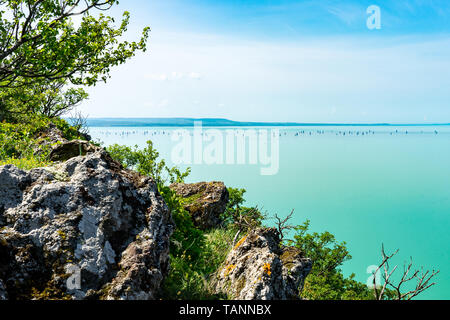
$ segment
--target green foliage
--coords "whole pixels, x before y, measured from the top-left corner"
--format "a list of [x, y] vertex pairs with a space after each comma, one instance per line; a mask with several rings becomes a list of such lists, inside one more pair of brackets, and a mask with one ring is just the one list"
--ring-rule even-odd
[[241, 189], [229, 187], [230, 188], [227, 188], [229, 195], [229, 201], [226, 208], [224, 213], [221, 218], [222, 218], [224, 225], [228, 225], [233, 224], [236, 220], [237, 215], [241, 206], [245, 201], [244, 199], [244, 195], [246, 191], [245, 189]]
[[20, 169], [25, 170], [29, 170], [35, 168], [48, 166], [52, 163], [44, 159], [42, 159], [38, 157], [28, 157], [18, 158], [12, 157], [8, 157], [6, 158], [0, 159], [0, 166], [6, 165], [10, 164], [15, 166]]
[[167, 186], [160, 186], [159, 190], [166, 203], [171, 211], [174, 222], [176, 227], [172, 236], [170, 249], [171, 253], [175, 258], [183, 254], [188, 255], [197, 260], [202, 253], [205, 239], [203, 232], [194, 225], [192, 218], [189, 212], [183, 207], [181, 198]]
[[115, 144], [107, 148], [107, 150], [110, 154], [112, 158], [119, 162], [126, 168], [135, 170], [141, 174], [152, 177], [157, 183], [159, 187], [166, 185], [168, 183], [183, 182], [190, 172], [190, 167], [184, 172], [182, 172], [176, 167], [171, 168], [167, 166], [164, 159], [159, 159], [159, 153], [154, 149], [152, 141], [148, 140], [145, 148], [140, 150], [138, 146], [131, 147]]
[[[374, 300], [373, 291], [366, 286], [366, 284], [354, 280], [355, 275], [351, 274], [348, 278], [344, 277], [342, 271], [339, 267], [346, 261], [350, 260], [351, 256], [348, 251], [345, 242], [337, 242], [334, 235], [328, 232], [319, 233], [315, 232], [312, 233], [308, 232], [310, 224], [309, 219], [301, 225], [294, 227], [296, 233], [293, 240], [287, 240], [288, 244], [293, 245], [300, 249], [304, 255], [312, 260], [313, 266], [311, 273], [307, 276], [302, 293], [302, 297], [312, 300]], [[387, 292], [386, 298], [389, 298], [390, 292]]]
[[246, 232], [250, 229], [255, 228], [261, 226], [262, 222], [265, 218], [265, 215], [256, 207], [246, 207], [241, 205], [246, 201], [244, 199], [245, 189], [230, 188], [228, 188], [229, 196], [229, 201], [226, 209], [222, 217], [224, 226], [232, 226], [237, 229]]
[[329, 276], [319, 275], [313, 272], [307, 276], [302, 294], [302, 297], [311, 300], [373, 300], [374, 298], [372, 291], [368, 289], [365, 284], [354, 280], [354, 273], [347, 278], [345, 278], [341, 272], [336, 271], [327, 275]]
[[[114, 19], [101, 13], [119, 3], [115, 0], [88, 0], [84, 1], [74, 0], [41, 0], [37, 1], [23, 0], [2, 0], [0, 15], [0, 58], [2, 65], [0, 72], [0, 87], [16, 87], [45, 80], [51, 81], [65, 79], [76, 85], [95, 85], [98, 80], [106, 81], [111, 67], [121, 64], [134, 55], [139, 50], [145, 51], [149, 28], [144, 29], [141, 39], [137, 42], [120, 41], [127, 29], [129, 22], [129, 13], [124, 11], [122, 21], [118, 27], [114, 26]], [[76, 16], [81, 17], [81, 22], [76, 26], [71, 19]]]
[[[200, 249], [199, 255], [195, 258], [184, 252], [179, 255], [175, 254], [171, 254], [171, 271], [164, 283], [164, 288], [163, 297], [169, 299], [226, 299], [226, 297], [216, 295], [212, 293], [209, 282], [212, 275], [220, 268], [233, 245], [234, 238], [238, 231], [246, 232], [251, 228], [261, 225], [264, 216], [257, 208], [251, 207], [243, 207], [245, 189], [228, 188], [229, 194], [229, 203], [222, 217], [224, 221], [222, 227], [210, 230], [204, 233], [205, 240]], [[188, 215], [189, 225], [193, 220]]]
[[134, 152], [138, 150], [138, 148], [136, 145], [133, 150], [133, 148], [123, 145], [113, 144], [115, 145], [108, 146], [106, 149], [112, 158], [122, 164], [123, 167], [127, 169], [133, 169], [135, 165], [136, 167], [137, 162], [136, 158], [135, 160]]
[[205, 233], [205, 241], [202, 247], [201, 254], [195, 259], [188, 254], [175, 255], [171, 254], [171, 271], [164, 282], [162, 295], [165, 299], [204, 300], [221, 299], [226, 297], [219, 296], [212, 293], [209, 283], [211, 276], [217, 271], [224, 261], [232, 245], [233, 237], [236, 231], [234, 228], [218, 228], [220, 229], [211, 230]]
[[229, 194], [229, 199], [227, 211], [231, 211], [231, 212], [235, 210], [245, 202], [244, 195], [247, 191], [245, 189], [241, 189], [229, 187], [227, 190], [228, 190]]
[[0, 91], [0, 107], [2, 111], [0, 113], [0, 121], [6, 120], [13, 123], [29, 121], [30, 115], [37, 115], [49, 118], [54, 118], [62, 115], [72, 110], [82, 101], [88, 97], [87, 93], [81, 88], [72, 88], [64, 89], [66, 83], [61, 81], [49, 82], [45, 82], [14, 88], [2, 88]]
[[61, 118], [57, 117], [53, 118], [49, 118], [43, 117], [44, 121], [44, 123], [47, 123], [47, 128], [50, 123], [53, 123], [61, 132], [64, 138], [68, 140], [75, 140], [73, 139], [85, 140], [85, 138], [80, 132], [80, 128], [75, 127], [70, 124], [65, 120]]
[[87, 93], [81, 88], [71, 88], [65, 89], [66, 83], [62, 81], [56, 81], [52, 82], [46, 81], [45, 82], [32, 84], [15, 88], [4, 88], [0, 90], [0, 105], [3, 111], [0, 114], [0, 121], [5, 120], [9, 122], [14, 122], [27, 121], [30, 114], [35, 114], [50, 118], [54, 118], [62, 115], [72, 110], [82, 101], [88, 97]]
[[337, 267], [341, 265], [346, 261], [351, 259], [351, 256], [347, 250], [345, 242], [338, 243], [335, 238], [335, 236], [328, 232], [318, 233], [316, 232], [312, 233], [308, 233], [310, 223], [309, 219], [301, 225], [295, 227], [294, 229], [296, 233], [294, 237], [296, 246], [302, 250], [314, 263], [313, 272], [319, 275], [327, 276], [331, 273], [335, 272]]
[[[60, 116], [74, 108], [89, 95], [81, 87], [70, 87], [70, 85], [81, 85], [92, 86], [101, 80], [106, 82], [112, 67], [123, 63], [140, 51], [145, 51], [150, 28], [144, 28], [139, 42], [119, 41], [127, 30], [130, 17], [128, 12], [124, 12], [121, 23], [117, 27], [113, 18], [102, 14], [117, 4], [118, 0], [88, 0], [84, 1], [74, 0], [0, 0], [0, 122], [5, 121], [12, 123], [31, 122], [30, 114], [52, 118]], [[81, 18], [76, 25], [73, 20], [75, 16]]]
[[22, 169], [29, 169], [37, 167], [47, 166], [51, 164], [48, 157], [51, 149], [51, 145], [42, 143], [48, 138], [40, 136], [52, 123], [60, 130], [65, 138], [69, 140], [76, 139], [81, 139], [79, 132], [69, 125], [65, 120], [58, 118], [49, 119], [45, 117], [34, 115], [28, 115], [28, 121], [14, 123], [0, 122], [0, 165], [12, 164]]

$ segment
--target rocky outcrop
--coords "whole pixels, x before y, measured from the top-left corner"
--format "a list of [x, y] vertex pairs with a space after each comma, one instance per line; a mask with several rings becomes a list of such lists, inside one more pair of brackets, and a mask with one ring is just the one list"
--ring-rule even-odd
[[169, 210], [161, 197], [153, 180], [124, 169], [104, 151], [98, 148], [84, 156], [78, 156], [52, 167], [23, 171], [11, 165], [0, 167], [0, 299], [154, 299], [169, 266], [169, 238], [174, 230]]
[[183, 203], [184, 207], [191, 215], [196, 226], [202, 229], [209, 229], [219, 226], [221, 222], [221, 216], [224, 212], [227, 206], [229, 198], [229, 194], [227, 189], [223, 182], [203, 182], [190, 184], [180, 183], [171, 184], [170, 188], [176, 192], [179, 196], [183, 197]]
[[54, 161], [65, 161], [74, 157], [86, 155], [100, 150], [100, 148], [88, 142], [91, 138], [89, 135], [80, 133], [86, 140], [70, 140], [65, 139], [63, 133], [53, 124], [51, 122], [48, 128], [40, 133], [37, 139], [38, 143], [34, 147], [35, 154], [39, 154], [45, 150], [49, 150], [49, 160]]
[[300, 290], [306, 277], [311, 270], [312, 264], [310, 260], [303, 257], [301, 252], [297, 249], [292, 247], [284, 248], [280, 247], [280, 238], [276, 229], [268, 228], [261, 228], [252, 231], [238, 242], [228, 255], [223, 266], [217, 273], [212, 281], [213, 290], [218, 294], [224, 294], [231, 299], [242, 300], [273, 300], [298, 299]]
[[88, 155], [86, 154], [93, 153], [100, 150], [99, 148], [86, 141], [82, 140], [73, 140], [61, 142], [52, 147], [49, 157], [51, 161], [65, 161], [74, 157]]

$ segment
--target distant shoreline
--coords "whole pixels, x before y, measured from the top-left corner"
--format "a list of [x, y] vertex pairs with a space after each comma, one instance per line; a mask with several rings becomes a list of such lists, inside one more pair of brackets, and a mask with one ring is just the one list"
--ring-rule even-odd
[[388, 123], [309, 123], [287, 122], [247, 122], [235, 121], [219, 118], [88, 118], [86, 121], [87, 126], [92, 127], [192, 127], [196, 121], [201, 121], [203, 127], [317, 127], [321, 126], [325, 127], [338, 126], [353, 126], [357, 127], [378, 126], [411, 126], [450, 126], [450, 123], [434, 123], [430, 124], [416, 123], [404, 123], [400, 124]]

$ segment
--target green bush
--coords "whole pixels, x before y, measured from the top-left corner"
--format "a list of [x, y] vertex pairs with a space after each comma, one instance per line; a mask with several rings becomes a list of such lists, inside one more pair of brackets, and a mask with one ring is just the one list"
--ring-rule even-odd
[[82, 101], [88, 97], [87, 93], [81, 88], [68, 87], [66, 81], [62, 80], [56, 81], [43, 81], [39, 83], [35, 83], [11, 88], [0, 88], [0, 121], [4, 120], [13, 123], [17, 123], [27, 121], [31, 115], [35, 115], [48, 118], [55, 119], [75, 109]]
[[9, 123], [5, 121], [0, 123], [0, 165], [12, 164], [22, 169], [30, 169], [36, 167], [49, 166], [51, 162], [48, 157], [51, 150], [51, 145], [47, 144], [42, 144], [46, 138], [40, 136], [44, 130], [48, 129], [52, 122], [61, 131], [64, 138], [70, 140], [83, 138], [78, 131], [64, 120], [59, 118], [49, 118], [30, 114], [26, 121], [15, 123]]
[[239, 189], [230, 187], [228, 188], [229, 196], [229, 201], [227, 207], [222, 215], [223, 225], [227, 227], [228, 226], [232, 226], [236, 229], [242, 232], [246, 232], [250, 229], [256, 228], [261, 226], [263, 221], [267, 217], [256, 207], [246, 207], [241, 205], [245, 202], [244, 195], [246, 191], [245, 189]]
[[159, 159], [159, 153], [154, 149], [152, 141], [148, 140], [145, 148], [141, 149], [137, 146], [131, 147], [115, 144], [107, 147], [107, 150], [110, 154], [112, 158], [119, 162], [125, 167], [136, 171], [143, 175], [146, 175], [152, 177], [158, 185], [158, 187], [166, 185], [169, 183], [179, 182], [183, 182], [190, 172], [190, 167], [185, 172], [181, 172], [176, 166], [171, 168], [167, 166], [164, 159]]
[[232, 246], [233, 236], [237, 230], [230, 228], [221, 228], [211, 230], [205, 233], [205, 241], [202, 247], [202, 251], [196, 259], [186, 253], [179, 255], [175, 255], [171, 254], [171, 271], [164, 281], [162, 296], [166, 299], [201, 300], [224, 299], [224, 296], [214, 294], [210, 287], [210, 282], [211, 278], [223, 263]]
[[[306, 279], [304, 287], [301, 296], [310, 300], [374, 300], [373, 291], [366, 286], [366, 284], [354, 280], [355, 275], [353, 274], [346, 278], [343, 274], [340, 268], [344, 262], [352, 258], [347, 249], [345, 242], [337, 242], [334, 235], [326, 231], [322, 233], [313, 232], [309, 232], [310, 221], [308, 220], [302, 224], [294, 227], [295, 233], [293, 240], [288, 240], [287, 243], [300, 249], [304, 255], [312, 260], [313, 264], [312, 270]], [[386, 295], [386, 299], [391, 299], [393, 291], [387, 290]]]

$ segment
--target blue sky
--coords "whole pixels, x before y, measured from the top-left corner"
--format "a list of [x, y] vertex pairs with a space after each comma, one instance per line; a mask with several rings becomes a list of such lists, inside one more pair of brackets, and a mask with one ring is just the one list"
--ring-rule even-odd
[[[138, 55], [128, 63], [115, 69], [109, 81], [90, 90], [90, 98], [80, 109], [92, 117], [220, 117], [244, 121], [353, 122], [450, 122], [450, 0], [344, 1], [276, 1], [140, 0], [124, 0], [111, 14], [118, 16], [124, 10], [131, 11], [132, 21], [127, 38], [135, 38], [141, 28], [148, 25], [152, 29], [148, 52]], [[367, 16], [366, 9], [371, 5], [379, 5], [381, 12], [381, 30], [369, 30], [366, 25]]]

